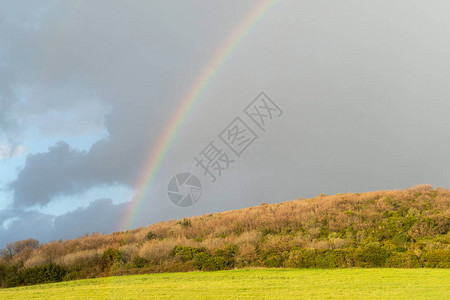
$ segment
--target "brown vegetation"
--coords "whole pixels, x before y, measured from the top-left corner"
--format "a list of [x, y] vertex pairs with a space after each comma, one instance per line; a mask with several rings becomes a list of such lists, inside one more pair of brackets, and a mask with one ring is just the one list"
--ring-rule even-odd
[[[253, 266], [335, 267], [364, 266], [428, 267], [437, 266], [449, 267], [450, 190], [440, 188], [434, 189], [428, 184], [405, 190], [372, 192], [360, 194], [351, 193], [328, 196], [322, 194], [315, 198], [262, 206], [158, 223], [144, 228], [105, 235], [97, 233], [71, 240], [49, 243], [39, 246], [37, 241], [29, 240], [12, 243], [3, 250], [0, 260], [4, 270], [13, 267], [16, 273], [50, 264], [62, 267], [66, 270], [65, 279], [72, 279], [131, 273], [176, 271]], [[105, 258], [105, 252], [108, 248], [117, 251]], [[382, 256], [364, 258], [372, 249], [374, 254]], [[220, 257], [220, 262], [210, 262], [214, 257]], [[0, 267], [0, 278], [6, 274]]]

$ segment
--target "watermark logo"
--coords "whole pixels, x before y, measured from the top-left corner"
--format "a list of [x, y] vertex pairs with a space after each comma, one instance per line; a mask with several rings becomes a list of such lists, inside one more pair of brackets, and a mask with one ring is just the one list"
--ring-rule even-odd
[[182, 207], [189, 207], [196, 203], [201, 197], [202, 193], [202, 186], [200, 181], [195, 175], [188, 173], [180, 173], [172, 178], [168, 186], [168, 195], [170, 200], [176, 205]]
[[[228, 170], [231, 168], [260, 136], [265, 133], [270, 123], [284, 114], [281, 109], [266, 93], [262, 92], [242, 110], [242, 112], [238, 115], [205, 147], [194, 158], [196, 168], [201, 169], [202, 175], [210, 179], [213, 184]], [[183, 173], [174, 177], [169, 184], [169, 197], [173, 203], [181, 207], [187, 207], [196, 203], [200, 198], [202, 190], [200, 182], [197, 177], [189, 173]], [[180, 187], [188, 180], [194, 181], [194, 177], [196, 184], [189, 185], [189, 189], [193, 188], [194, 194], [191, 190], [183, 193], [179, 191]]]
[[244, 109], [245, 114], [251, 119], [255, 122], [262, 131], [266, 131], [267, 126], [274, 118], [279, 117], [283, 114], [283, 112], [274, 101], [267, 96], [263, 91]]
[[219, 134], [219, 138], [239, 157], [258, 137], [256, 133], [239, 117], [237, 117]]

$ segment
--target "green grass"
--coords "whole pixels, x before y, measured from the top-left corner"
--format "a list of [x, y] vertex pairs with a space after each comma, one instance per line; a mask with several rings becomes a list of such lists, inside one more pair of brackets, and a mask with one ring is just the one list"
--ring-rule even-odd
[[360, 299], [364, 298], [377, 299], [450, 299], [450, 269], [249, 269], [213, 272], [167, 273], [103, 278], [7, 289], [0, 290], [0, 299], [135, 299], [209, 299], [213, 298], [228, 299], [249, 299], [254, 298], [277, 299], [285, 299], [289, 298], [302, 299], [316, 298], [325, 299]]

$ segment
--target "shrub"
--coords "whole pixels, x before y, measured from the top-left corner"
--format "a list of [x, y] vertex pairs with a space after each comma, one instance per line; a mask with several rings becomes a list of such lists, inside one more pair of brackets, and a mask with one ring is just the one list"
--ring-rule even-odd
[[162, 264], [170, 255], [175, 246], [180, 244], [180, 241], [174, 240], [164, 239], [166, 240], [154, 240], [145, 242], [139, 251], [138, 257], [139, 256], [146, 259], [151, 263], [155, 265]]
[[243, 244], [252, 244], [255, 246], [260, 242], [262, 235], [259, 231], [253, 230], [252, 231], [248, 231], [243, 233], [235, 239], [235, 243], [238, 245]]
[[5, 268], [2, 272], [4, 277], [0, 280], [2, 280], [2, 286], [7, 287], [13, 287], [23, 285], [23, 279], [20, 272], [19, 271], [19, 267], [16, 265], [10, 265]]
[[196, 268], [200, 270], [208, 270], [209, 268], [211, 256], [209, 253], [205, 252], [201, 252], [194, 255], [194, 261], [193, 263]]
[[287, 267], [302, 268], [310, 268], [315, 267], [315, 250], [313, 249], [301, 249], [297, 250], [294, 250], [290, 251], [286, 264]]
[[335, 268], [338, 266], [337, 259], [337, 253], [339, 253], [339, 251], [327, 250], [317, 250], [315, 260], [315, 266], [318, 268]]
[[284, 260], [282, 255], [281, 254], [273, 253], [268, 253], [264, 259], [263, 258], [263, 263], [265, 267], [274, 268], [282, 267], [283, 265]]
[[232, 269], [234, 266], [235, 262], [233, 258], [230, 258], [225, 255], [220, 251], [222, 250], [217, 250], [213, 257], [211, 257], [208, 261], [206, 268], [203, 269], [213, 271], [219, 270], [223, 270]]
[[375, 242], [367, 244], [364, 248], [360, 248], [356, 249], [355, 258], [358, 267], [384, 267], [387, 259], [391, 253], [379, 245], [381, 244]]
[[389, 258], [387, 258], [385, 265], [385, 267], [392, 268], [415, 268], [422, 267], [422, 263], [420, 261], [418, 256], [413, 253], [405, 252], [403, 253], [392, 253]]
[[235, 265], [235, 258], [236, 250], [237, 250], [235, 245], [227, 245], [224, 250], [220, 249], [216, 250], [213, 257], [212, 256], [214, 266], [213, 270], [221, 270], [232, 269]]
[[146, 267], [149, 263], [147, 259], [138, 256], [134, 258], [131, 263], [131, 266], [137, 268], [141, 268]]
[[98, 250], [84, 250], [68, 254], [56, 260], [56, 263], [68, 269], [77, 269], [86, 268], [97, 265], [102, 264], [104, 251]]
[[74, 271], [67, 272], [65, 276], [63, 277], [63, 281], [77, 280], [86, 278], [87, 277], [84, 271], [82, 270], [72, 270]]
[[184, 263], [193, 259], [195, 254], [207, 251], [203, 248], [186, 247], [182, 246], [176, 246], [173, 250], [171, 254], [171, 255], [180, 258]]
[[306, 249], [293, 249], [288, 253], [288, 257], [284, 265], [288, 267], [301, 268], [326, 268], [349, 267], [353, 267], [354, 265], [353, 257], [354, 253], [354, 249], [348, 248], [350, 249], [339, 249], [335, 250], [329, 249], [324, 250]]
[[151, 231], [150, 230], [147, 234], [147, 236], [148, 240], [152, 240], [157, 239], [157, 234], [155, 232]]
[[233, 257], [237, 254], [239, 249], [236, 245], [232, 244], [227, 244], [224, 249], [225, 254], [228, 256]]
[[393, 237], [392, 242], [396, 244], [398, 246], [397, 251], [402, 252], [406, 250], [407, 242], [408, 242], [410, 238], [409, 235], [403, 232], [399, 232]]
[[107, 269], [112, 267], [112, 266], [120, 261], [122, 256], [119, 250], [111, 248], [105, 251], [102, 258], [102, 263], [103, 269]]
[[135, 257], [139, 256], [140, 245], [137, 243], [133, 243], [135, 244], [130, 244], [120, 247], [119, 250], [122, 256], [122, 259], [123, 261], [128, 263], [132, 261]]
[[8, 251], [13, 255], [17, 255], [21, 253], [27, 249], [37, 249], [39, 246], [39, 241], [38, 241], [34, 239], [28, 239], [26, 240], [16, 241], [16, 242], [8, 244], [7, 247]]
[[40, 255], [49, 263], [55, 263], [57, 259], [65, 255], [66, 250], [65, 249], [64, 245], [60, 242], [51, 242], [46, 244], [45, 244], [40, 247], [39, 250]]
[[0, 288], [2, 288], [7, 287], [4, 284], [6, 273], [6, 268], [8, 268], [4, 265], [0, 265]]
[[38, 255], [34, 255], [30, 257], [24, 263], [24, 267], [27, 268], [38, 267], [46, 264], [47, 263], [46, 259], [37, 253], [36, 254]]
[[177, 221], [177, 223], [175, 224], [181, 225], [183, 227], [190, 227], [191, 225], [191, 220], [187, 218], [182, 219], [184, 220]]
[[238, 255], [240, 265], [244, 266], [249, 265], [254, 261], [256, 260], [257, 255], [255, 246], [249, 243], [244, 243], [246, 244], [241, 244], [239, 247], [239, 257]]
[[450, 250], [438, 249], [434, 250], [432, 250], [424, 255], [423, 256], [423, 263], [424, 267], [435, 268], [450, 268]]
[[210, 271], [222, 270], [231, 269], [235, 266], [235, 255], [238, 248], [234, 245], [228, 245], [223, 249], [217, 249], [212, 257], [208, 252], [203, 252], [195, 253], [193, 257], [194, 262], [193, 263], [196, 268], [201, 270]]
[[66, 274], [66, 270], [62, 267], [57, 265], [48, 264], [44, 266], [27, 269], [20, 274], [20, 276], [24, 285], [30, 285], [44, 283], [57, 282], [62, 281]]

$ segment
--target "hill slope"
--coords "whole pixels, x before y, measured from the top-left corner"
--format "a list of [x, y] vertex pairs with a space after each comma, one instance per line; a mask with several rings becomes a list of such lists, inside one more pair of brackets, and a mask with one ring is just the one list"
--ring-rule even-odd
[[33, 240], [16, 242], [3, 251], [0, 263], [0, 279], [3, 287], [66, 280], [116, 275], [156, 272], [229, 269], [237, 267], [259, 266], [268, 267], [304, 267], [325, 268], [348, 267], [403, 267], [407, 268], [430, 267], [450, 267], [450, 190], [433, 188], [427, 184], [406, 190], [369, 192], [360, 194], [349, 193], [332, 196], [320, 195], [315, 198], [268, 205], [159, 223], [144, 228], [108, 235], [94, 234], [72, 240], [48, 243], [40, 246]]

